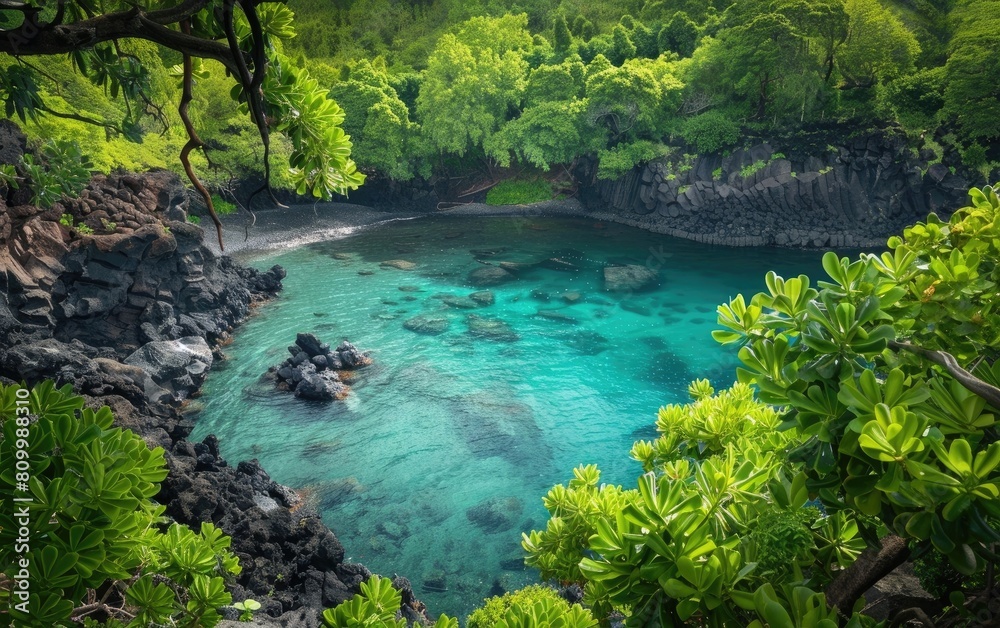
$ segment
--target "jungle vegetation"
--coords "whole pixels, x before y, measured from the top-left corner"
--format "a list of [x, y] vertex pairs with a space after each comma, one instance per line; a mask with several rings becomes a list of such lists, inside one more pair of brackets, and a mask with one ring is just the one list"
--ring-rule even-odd
[[[1000, 162], [996, 141], [1000, 136], [1000, 9], [996, 0], [756, 0], [696, 2], [681, 0], [586, 2], [579, 0], [415, 0], [294, 0], [253, 4], [223, 0], [180, 3], [154, 2], [140, 12], [149, 24], [133, 34], [107, 32], [96, 41], [54, 43], [56, 32], [83, 32], [86, 20], [126, 10], [126, 2], [65, 2], [59, 27], [49, 26], [58, 10], [33, 1], [0, 6], [0, 25], [9, 33], [0, 49], [1, 89], [8, 117], [19, 119], [33, 141], [75, 140], [86, 146], [95, 169], [166, 167], [183, 170], [176, 156], [192, 139], [176, 110], [181, 100], [205, 152], [187, 150], [193, 169], [212, 192], [226, 192], [242, 181], [269, 179], [275, 186], [323, 198], [352, 191], [366, 173], [401, 181], [475, 169], [492, 181], [518, 174], [573, 177], [573, 165], [583, 157], [597, 159], [597, 177], [614, 178], [641, 162], [675, 151], [704, 153], [733, 150], [749, 135], [760, 137], [834, 123], [848, 133], [889, 128], [942, 155], [934, 132], [941, 130], [971, 169], [987, 173]], [[179, 32], [190, 21], [193, 39]]]

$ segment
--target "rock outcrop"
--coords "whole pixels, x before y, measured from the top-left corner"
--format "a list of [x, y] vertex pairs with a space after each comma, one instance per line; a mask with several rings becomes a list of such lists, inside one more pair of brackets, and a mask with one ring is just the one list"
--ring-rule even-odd
[[370, 364], [372, 359], [345, 340], [335, 349], [331, 349], [329, 344], [321, 342], [313, 333], [298, 333], [295, 344], [288, 347], [291, 357], [280, 364], [270, 369], [269, 373], [274, 376], [280, 389], [293, 391], [296, 397], [313, 400], [328, 401], [344, 399], [350, 390], [342, 381], [339, 371], [361, 368]]
[[[953, 164], [928, 164], [928, 155], [911, 150], [903, 135], [883, 132], [850, 138], [762, 143], [724, 155], [703, 155], [691, 160], [676, 158], [651, 162], [614, 181], [597, 181], [582, 198], [593, 210], [610, 211], [617, 221], [657, 232], [711, 244], [736, 246], [845, 247], [883, 246], [887, 236], [933, 212], [946, 214], [965, 203], [970, 183]], [[828, 129], [829, 138], [838, 137], [843, 128]]]
[[[362, 565], [345, 562], [343, 548], [312, 506], [303, 504], [294, 491], [273, 482], [254, 460], [232, 467], [219, 455], [218, 444], [212, 435], [199, 444], [187, 440], [193, 425], [180, 411], [182, 402], [196, 392], [209, 368], [223, 356], [218, 348], [255, 303], [273, 297], [280, 288], [284, 272], [279, 266], [263, 272], [243, 267], [203, 246], [201, 228], [184, 222], [187, 195], [177, 176], [162, 172], [145, 175], [96, 176], [80, 197], [47, 210], [25, 205], [7, 207], [0, 197], [0, 271], [6, 282], [0, 295], [0, 382], [27, 381], [30, 385], [44, 379], [70, 384], [87, 398], [89, 407], [110, 406], [119, 425], [140, 434], [149, 445], [164, 447], [170, 472], [157, 496], [171, 518], [194, 527], [209, 520], [232, 536], [232, 550], [241, 558], [242, 572], [230, 586], [237, 601], [251, 597], [263, 603], [262, 616], [280, 617], [279, 625], [319, 626], [319, 610], [351, 598], [371, 573]], [[87, 224], [95, 232], [89, 235], [59, 223], [61, 215], [70, 213], [74, 225]], [[338, 352], [341, 361], [357, 366], [364, 358], [354, 349]], [[421, 606], [410, 593], [404, 615], [418, 619]], [[14, 150], [0, 132], [0, 152]]]

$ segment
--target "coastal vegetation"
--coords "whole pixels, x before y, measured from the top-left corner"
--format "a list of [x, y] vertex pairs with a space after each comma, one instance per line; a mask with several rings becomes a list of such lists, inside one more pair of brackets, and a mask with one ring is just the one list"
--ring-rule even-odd
[[[699, 155], [737, 150], [750, 138], [802, 134], [829, 124], [838, 133], [880, 129], [905, 136], [914, 149], [959, 153], [962, 165], [985, 181], [1000, 163], [1000, 1], [748, 0], [737, 2], [533, 0], [529, 2], [433, 0], [406, 2], [195, 0], [137, 5], [116, 0], [49, 2], [0, 2], [0, 89], [7, 119], [21, 122], [33, 149], [0, 168], [2, 198], [49, 208], [82, 192], [94, 172], [169, 167], [187, 175], [222, 235], [218, 217], [273, 189], [327, 201], [358, 189], [368, 175], [395, 182], [464, 179], [492, 205], [548, 201], [588, 177], [616, 180], [644, 162], [669, 156], [681, 171]], [[997, 283], [1000, 279], [1000, 202], [995, 185], [970, 190], [970, 204], [943, 218], [933, 214], [889, 239], [883, 254], [823, 255], [824, 279], [767, 273], [764, 291], [719, 305], [716, 340], [739, 356], [734, 385], [718, 391], [706, 378], [690, 382], [690, 402], [660, 408], [654, 438], [637, 440], [627, 455], [643, 468], [632, 487], [602, 483], [598, 466], [581, 465], [542, 498], [550, 519], [521, 538], [526, 561], [547, 583], [492, 598], [468, 617], [467, 626], [726, 626], [877, 626], [860, 605], [866, 591], [907, 560], [938, 599], [939, 621], [959, 623], [995, 607], [1000, 517], [1000, 376]], [[248, 620], [259, 603], [233, 599], [226, 586], [242, 570], [225, 533], [206, 521], [197, 532], [168, 518], [154, 500], [167, 473], [164, 450], [115, 425], [110, 408], [91, 409], [71, 388], [0, 384], [0, 459], [30, 464], [30, 480], [11, 465], [0, 470], [0, 492], [6, 505], [30, 493], [31, 507], [0, 512], [0, 595], [13, 620], [29, 626], [214, 626], [230, 606]], [[321, 613], [326, 626], [404, 626], [401, 592], [388, 580], [372, 575], [353, 598]], [[482, 334], [517, 339], [503, 321], [470, 315]], [[58, 220], [68, 233], [89, 236], [96, 230], [66, 213]], [[31, 565], [31, 602], [17, 605], [25, 562]], [[737, 172], [748, 179], [770, 165], [759, 158]], [[434, 626], [456, 628], [458, 620], [441, 615]], [[578, 270], [560, 257], [547, 264]], [[401, 273], [417, 264], [395, 259]]]
[[[196, 2], [185, 12], [148, 7], [167, 30], [191, 22], [193, 40], [176, 34], [111, 32], [92, 48], [75, 49], [54, 37], [22, 37], [32, 19], [43, 25], [59, 17], [62, 29], [83, 29], [90, 18], [76, 1], [55, 16], [55, 8], [3, 7], [0, 17], [11, 36], [0, 51], [6, 117], [20, 119], [32, 140], [76, 140], [85, 146], [95, 169], [167, 167], [182, 171], [187, 160], [211, 191], [232, 190], [245, 181], [270, 181], [275, 187], [322, 198], [356, 189], [366, 172], [399, 181], [461, 175], [496, 182], [526, 169], [538, 176], [573, 178], [580, 160], [596, 159], [598, 178], [616, 178], [639, 163], [676, 151], [721, 152], [739, 147], [746, 137], [784, 136], [831, 124], [847, 133], [879, 128], [907, 134], [915, 148], [958, 151], [969, 170], [987, 175], [1000, 159], [995, 51], [1000, 44], [996, 0], [962, 0], [953, 3], [864, 0], [726, 1], [695, 4], [669, 0], [597, 3], [545, 0], [527, 2], [324, 2], [293, 0], [287, 4], [265, 2], [247, 14], [242, 3], [223, 3], [229, 8], [216, 14]], [[175, 158], [191, 139], [183, 117], [204, 142], [189, 144], [183, 160]], [[127, 6], [103, 2], [100, 12], [118, 16]], [[221, 45], [230, 29], [236, 39]]]

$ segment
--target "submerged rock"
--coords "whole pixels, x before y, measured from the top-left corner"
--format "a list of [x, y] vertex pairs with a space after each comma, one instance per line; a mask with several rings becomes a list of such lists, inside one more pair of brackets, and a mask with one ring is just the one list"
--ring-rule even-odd
[[403, 323], [403, 327], [408, 330], [417, 333], [428, 335], [435, 335], [440, 334], [447, 330], [450, 325], [450, 320], [444, 317], [425, 315], [419, 315], [409, 319]]
[[512, 329], [508, 323], [500, 319], [483, 317], [471, 313], [467, 318], [467, 322], [470, 334], [474, 336], [500, 342], [514, 342], [520, 339], [520, 336]]
[[324, 401], [346, 398], [350, 388], [343, 382], [339, 372], [344, 370], [360, 368], [371, 364], [371, 358], [346, 341], [342, 342], [335, 350], [331, 350], [330, 344], [321, 342], [317, 336], [311, 333], [298, 333], [295, 344], [288, 347], [291, 357], [271, 369], [279, 389], [291, 390], [297, 398]]
[[495, 296], [493, 292], [488, 290], [471, 293], [469, 296], [470, 299], [483, 306], [489, 306], [495, 304]]
[[613, 292], [624, 292], [640, 290], [646, 288], [655, 283], [658, 278], [658, 274], [655, 270], [634, 264], [620, 266], [611, 266], [605, 267], [603, 272], [604, 276], [605, 290]]
[[392, 268], [405, 271], [412, 270], [417, 267], [416, 263], [410, 261], [399, 259], [390, 260], [384, 261], [379, 265], [383, 268]]
[[468, 281], [475, 286], [492, 286], [499, 285], [513, 280], [517, 277], [503, 268], [493, 266], [486, 266], [471, 271], [468, 276]]
[[561, 299], [565, 302], [569, 304], [573, 304], [578, 302], [582, 300], [583, 296], [581, 292], [575, 291], [569, 291], [561, 294]]
[[573, 324], [578, 324], [579, 322], [577, 319], [557, 309], [542, 309], [537, 311], [536, 316], [550, 320]]
[[476, 309], [481, 305], [469, 297], [465, 297], [454, 295], [443, 295], [441, 301], [447, 306], [460, 309]]
[[516, 526], [523, 511], [523, 505], [517, 497], [492, 497], [466, 510], [467, 518], [474, 524], [487, 534], [493, 534], [509, 530]]

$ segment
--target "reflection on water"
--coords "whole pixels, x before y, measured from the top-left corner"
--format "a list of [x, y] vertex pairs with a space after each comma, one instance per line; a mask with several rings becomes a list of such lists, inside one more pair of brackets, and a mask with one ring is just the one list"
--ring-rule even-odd
[[[241, 328], [227, 352], [230, 360], [208, 378], [194, 438], [218, 434], [224, 455], [234, 462], [256, 456], [276, 481], [310, 491], [350, 557], [381, 573], [406, 575], [433, 612], [463, 616], [489, 594], [533, 582], [538, 575], [521, 567], [520, 533], [546, 524], [540, 498], [552, 484], [568, 480], [575, 465], [597, 462], [606, 481], [632, 485], [640, 467], [627, 457], [633, 440], [652, 437], [656, 411], [662, 404], [683, 401], [691, 379], [706, 376], [719, 386], [731, 383], [735, 357], [710, 339], [717, 304], [736, 294], [760, 291], [767, 268], [790, 274], [818, 272], [819, 253], [710, 247], [628, 228], [581, 219], [435, 218], [386, 224], [340, 240], [313, 244], [254, 260], [261, 267], [279, 263], [288, 270], [284, 293]], [[260, 376], [287, 355], [285, 349], [300, 331], [311, 331], [333, 346], [345, 338], [372, 352], [375, 364], [359, 374], [346, 401], [327, 404], [305, 402], [275, 391]], [[656, 270], [656, 282], [639, 291], [606, 292], [602, 270], [609, 264], [632, 264]], [[497, 285], [472, 285], [468, 275], [485, 267], [493, 270], [475, 275]]]

